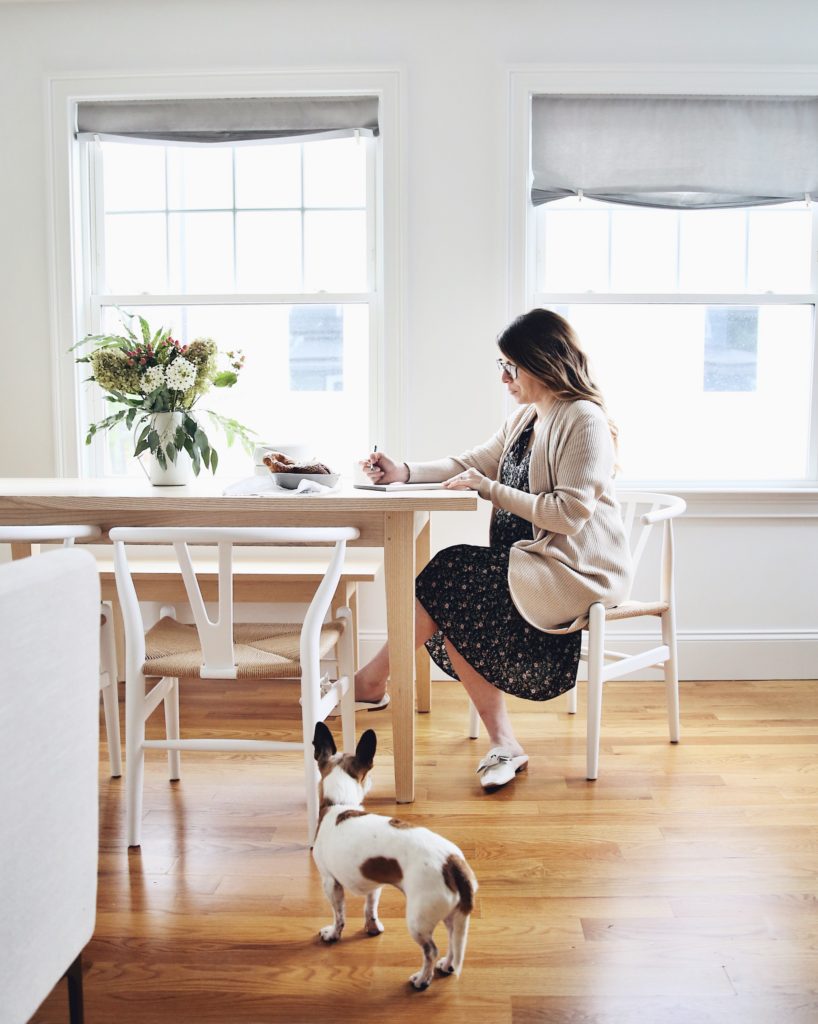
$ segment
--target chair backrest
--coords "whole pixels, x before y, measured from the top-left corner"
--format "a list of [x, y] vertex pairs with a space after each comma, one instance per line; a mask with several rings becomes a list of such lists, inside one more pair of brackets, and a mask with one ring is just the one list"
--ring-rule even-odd
[[663, 523], [662, 546], [662, 576], [660, 588], [662, 600], [669, 600], [672, 596], [673, 562], [673, 542], [672, 519], [685, 512], [686, 504], [683, 499], [669, 494], [639, 491], [617, 490], [617, 497], [621, 506], [626, 535], [630, 544], [632, 563], [631, 588], [636, 577], [638, 568], [647, 545], [653, 526], [659, 522]]
[[0, 808], [2, 812], [2, 841], [0, 847], [0, 1017], [5, 1021], [27, 1021], [91, 938], [95, 920], [98, 831], [99, 578], [93, 556], [80, 550], [69, 550], [0, 566]]
[[[109, 531], [115, 550], [115, 571], [127, 642], [126, 651], [129, 672], [138, 672], [145, 660], [144, 624], [127, 559], [126, 544], [171, 545], [177, 559], [199, 638], [203, 661], [200, 671], [202, 678], [235, 678], [237, 673], [233, 639], [232, 549], [234, 545], [282, 546], [334, 544], [327, 570], [306, 613], [301, 641], [301, 663], [304, 670], [317, 670], [317, 637], [339, 581], [343, 566], [346, 542], [359, 538], [359, 530], [351, 527], [258, 528], [208, 527], [131, 528], [119, 527]], [[213, 620], [209, 617], [193, 565], [189, 545], [218, 547], [217, 618]]]
[[98, 526], [86, 525], [7, 525], [0, 527], [0, 543], [11, 543], [34, 544], [62, 542], [63, 546], [68, 547], [72, 546], [75, 540], [91, 540], [101, 538], [102, 530]]

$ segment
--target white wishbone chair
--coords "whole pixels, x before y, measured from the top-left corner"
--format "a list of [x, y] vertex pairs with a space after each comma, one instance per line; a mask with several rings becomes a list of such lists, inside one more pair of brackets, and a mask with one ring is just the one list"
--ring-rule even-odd
[[[122, 773], [115, 638], [112, 607], [109, 602], [100, 602], [100, 688], [103, 701], [111, 777], [119, 777]], [[65, 547], [71, 547], [76, 540], [94, 541], [100, 539], [102, 532], [99, 527], [90, 525], [13, 525], [0, 527], [0, 543], [33, 545], [61, 543]]]
[[[346, 542], [360, 536], [357, 528], [295, 528], [151, 527], [111, 529], [110, 538], [114, 543], [117, 590], [123, 615], [126, 643], [126, 809], [128, 846], [140, 846], [145, 749], [167, 749], [170, 779], [179, 779], [181, 750], [262, 752], [297, 751], [303, 754], [308, 841], [314, 838], [318, 814], [317, 782], [312, 743], [315, 726], [340, 702], [344, 749], [354, 749], [354, 675], [350, 609], [340, 609], [336, 620], [324, 623], [343, 568]], [[179, 679], [300, 678], [302, 742], [240, 739], [179, 738]], [[333, 544], [324, 576], [308, 608], [302, 624], [234, 623], [232, 572], [233, 545], [283, 546]], [[158, 623], [146, 632], [125, 551], [128, 544], [171, 545], [176, 556], [195, 624], [182, 624], [164, 610]], [[218, 547], [218, 615], [214, 621], [207, 614], [188, 545]], [[164, 701], [167, 740], [146, 740], [144, 724], [160, 703]], [[321, 663], [334, 655], [338, 665], [337, 680], [322, 675]], [[146, 680], [158, 680], [146, 695]]]
[[[606, 608], [601, 602], [590, 606], [587, 633], [580, 657], [588, 665], [588, 695], [586, 749], [586, 778], [594, 781], [598, 776], [600, 731], [603, 687], [605, 683], [649, 667], [663, 667], [664, 671], [670, 741], [677, 744], [680, 736], [677, 653], [674, 587], [674, 543], [672, 520], [682, 514], [687, 506], [684, 500], [672, 495], [651, 492], [621, 491], [616, 494], [621, 505], [624, 525], [631, 549], [633, 583], [653, 526], [660, 522], [663, 526], [658, 595], [654, 600], [639, 601], [628, 598], [616, 607]], [[606, 623], [646, 616], [659, 617], [661, 624], [661, 644], [631, 655], [605, 649]], [[479, 734], [479, 715], [470, 701], [469, 716], [469, 737], [476, 738]], [[577, 686], [568, 693], [569, 713], [577, 713]]]

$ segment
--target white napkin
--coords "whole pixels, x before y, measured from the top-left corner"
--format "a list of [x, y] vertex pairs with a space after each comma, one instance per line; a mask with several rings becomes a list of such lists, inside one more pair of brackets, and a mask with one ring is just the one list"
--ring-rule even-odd
[[316, 481], [301, 480], [295, 489], [280, 487], [271, 476], [254, 475], [228, 485], [222, 493], [226, 496], [290, 496], [302, 494], [321, 494], [330, 493], [337, 489], [338, 485], [332, 487], [321, 484]]

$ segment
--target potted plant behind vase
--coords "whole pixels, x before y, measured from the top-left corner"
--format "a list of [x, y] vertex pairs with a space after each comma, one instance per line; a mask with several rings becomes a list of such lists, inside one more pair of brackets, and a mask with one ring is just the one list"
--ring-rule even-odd
[[[198, 476], [202, 465], [216, 473], [218, 454], [211, 444], [200, 418], [200, 411], [192, 408], [211, 387], [233, 387], [245, 360], [241, 351], [225, 353], [230, 369], [218, 370], [218, 346], [210, 339], [196, 339], [187, 346], [172, 338], [170, 329], [161, 328], [153, 334], [146, 319], [123, 312], [124, 335], [89, 335], [71, 348], [94, 346], [91, 352], [77, 358], [76, 362], [89, 364], [93, 375], [86, 380], [96, 382], [106, 393], [105, 400], [118, 407], [115, 412], [89, 427], [85, 444], [90, 444], [97, 433], [109, 430], [121, 423], [135, 434], [134, 457], [149, 454], [149, 479], [155, 485], [175, 485], [188, 483], [191, 469]], [[237, 436], [249, 451], [252, 447], [252, 432], [235, 420], [208, 410], [202, 410], [224, 430], [230, 445]], [[140, 336], [133, 331], [130, 322], [138, 319]]]

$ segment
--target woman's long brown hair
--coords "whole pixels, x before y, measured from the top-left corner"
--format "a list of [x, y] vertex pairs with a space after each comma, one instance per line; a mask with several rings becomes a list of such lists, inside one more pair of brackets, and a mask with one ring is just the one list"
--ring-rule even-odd
[[561, 316], [553, 311], [537, 308], [519, 316], [504, 330], [497, 340], [500, 351], [510, 360], [540, 381], [562, 401], [588, 400], [599, 406], [606, 415], [615, 449], [618, 453], [618, 429], [608, 415], [601, 392], [591, 376], [587, 358], [571, 325]]

